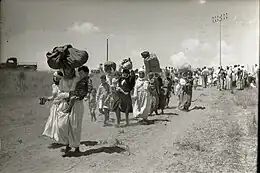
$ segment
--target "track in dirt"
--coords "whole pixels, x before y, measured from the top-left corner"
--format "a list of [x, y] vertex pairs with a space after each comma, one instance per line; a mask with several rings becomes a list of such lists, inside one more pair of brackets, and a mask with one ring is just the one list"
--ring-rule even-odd
[[[171, 108], [166, 110], [164, 115], [154, 116], [150, 117], [151, 121], [151, 125], [139, 125], [135, 119], [131, 119], [130, 126], [121, 128], [107, 127], [102, 127], [102, 123], [103, 117], [98, 116], [98, 121], [93, 123], [90, 122], [87, 105], [85, 112], [82, 133], [82, 142], [80, 148], [82, 153], [76, 155], [72, 153], [67, 158], [62, 158], [60, 150], [64, 147], [42, 137], [41, 134], [48, 116], [48, 108], [38, 105], [36, 98], [6, 99], [0, 101], [4, 103], [0, 113], [1, 117], [1, 124], [0, 136], [2, 140], [2, 146], [0, 162], [0, 170], [4, 173], [15, 172], [26, 173], [30, 172], [35, 173], [41, 172], [45, 173], [52, 172], [58, 173], [71, 172], [83, 173], [113, 172], [128, 173], [132, 172], [141, 173], [157, 171], [162, 172], [167, 170], [167, 166], [161, 165], [170, 165], [174, 158], [168, 158], [166, 154], [170, 152], [177, 156], [179, 152], [172, 146], [178, 136], [184, 134], [186, 129], [193, 124], [202, 122], [209, 113], [216, 112], [219, 104], [218, 100], [221, 96], [225, 100], [228, 96], [219, 92], [214, 88], [194, 91], [193, 100], [190, 112], [181, 112], [175, 108], [177, 104], [176, 96], [173, 96], [170, 104]], [[112, 113], [111, 118], [116, 118]]]

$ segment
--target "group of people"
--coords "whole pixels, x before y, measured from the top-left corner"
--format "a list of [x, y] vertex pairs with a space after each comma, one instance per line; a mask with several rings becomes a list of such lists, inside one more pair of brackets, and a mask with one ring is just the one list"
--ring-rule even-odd
[[192, 92], [199, 84], [199, 79], [201, 79], [202, 86], [205, 88], [210, 84], [214, 84], [214, 75], [217, 75], [217, 86], [219, 90], [232, 88], [235, 83], [239, 90], [249, 83], [245, 80], [249, 75], [243, 71], [243, 67], [239, 68], [235, 65], [234, 68], [227, 67], [225, 70], [220, 67], [217, 71], [205, 68], [193, 71], [188, 68], [183, 68], [182, 70], [166, 69], [160, 72], [156, 72], [150, 71], [145, 65], [141, 68], [137, 70], [124, 68], [116, 71], [113, 67], [105, 69], [101, 69], [100, 84], [98, 88], [94, 88], [92, 82], [89, 72], [89, 68], [83, 65], [77, 69], [78, 77], [76, 74], [76, 69], [69, 67], [63, 68], [55, 72], [53, 75], [52, 96], [41, 98], [41, 104], [52, 101], [49, 118], [46, 123], [43, 135], [52, 138], [57, 142], [66, 145], [64, 152], [64, 156], [74, 147], [76, 152], [80, 152], [79, 148], [81, 136], [82, 123], [84, 111], [84, 101], [88, 102], [90, 116], [92, 121], [97, 121], [96, 113], [97, 109], [100, 114], [104, 116], [104, 126], [108, 126], [111, 112], [115, 113], [117, 121], [115, 126], [119, 128], [121, 121], [121, 113], [124, 113], [126, 118], [126, 125], [129, 125], [129, 114], [132, 113], [135, 118], [140, 119], [140, 124], [149, 124], [148, 118], [154, 113], [159, 116], [159, 110], [161, 110], [160, 114], [164, 114], [164, 110], [169, 107], [169, 104], [172, 94], [176, 95], [178, 99], [178, 108], [183, 111], [189, 111], [189, 107], [191, 106]]
[[168, 105], [172, 87], [170, 77], [169, 75], [163, 80], [159, 73], [152, 73], [147, 74], [144, 68], [141, 68], [136, 71], [132, 70], [124, 69], [120, 72], [121, 71], [117, 71], [112, 75], [104, 74], [100, 76], [101, 83], [97, 90], [97, 94], [91, 99], [90, 104], [90, 109], [94, 110], [93, 106], [98, 108], [99, 112], [105, 116], [104, 125], [105, 127], [108, 122], [110, 112], [115, 112], [117, 120], [116, 126], [120, 126], [121, 117], [121, 113], [124, 113], [126, 117], [126, 125], [129, 125], [129, 113], [133, 113], [134, 118], [142, 118], [141, 123], [148, 124], [148, 117], [154, 113], [159, 115], [158, 110], [161, 110], [161, 114], [164, 114], [164, 110]]
[[202, 85], [204, 88], [212, 86], [217, 86], [218, 91], [225, 90], [232, 90], [235, 88], [238, 90], [242, 90], [247, 87], [257, 87], [259, 75], [259, 70], [256, 63], [255, 68], [255, 72], [253, 73], [248, 72], [246, 68], [242, 65], [227, 66], [226, 68], [218, 67], [218, 69], [214, 70], [214, 68], [208, 68], [204, 67], [201, 71], [200, 69], [194, 71], [195, 82], [194, 80], [194, 88], [195, 90], [198, 85]]
[[[193, 85], [193, 89], [195, 89], [195, 91], [198, 86], [202, 86], [204, 88], [215, 86], [217, 86], [218, 91], [225, 90], [232, 90], [235, 88], [239, 90], [243, 90], [244, 88], [249, 87], [256, 88], [258, 84], [259, 74], [259, 69], [257, 64], [254, 65], [254, 69], [253, 72], [249, 72], [243, 65], [239, 65], [227, 66], [226, 68], [220, 67], [216, 68], [218, 69], [204, 67], [202, 68], [198, 68], [193, 70], [193, 79], [194, 77]], [[172, 68], [166, 68], [166, 71], [170, 71], [173, 77], [174, 78], [178, 80], [179, 76], [179, 74], [178, 69]]]
[[53, 75], [52, 96], [40, 98], [40, 104], [44, 105], [47, 102], [51, 101], [52, 105], [50, 110], [50, 114], [47, 121], [42, 135], [46, 136], [61, 144], [67, 145], [64, 151], [65, 156], [72, 148], [75, 148], [75, 152], [80, 152], [79, 148], [81, 136], [82, 123], [84, 111], [84, 101], [88, 101], [89, 105], [89, 109], [91, 117], [91, 121], [96, 121], [96, 108], [104, 117], [104, 126], [108, 125], [109, 118], [111, 111], [115, 113], [117, 121], [116, 126], [120, 126], [121, 120], [121, 113], [124, 113], [126, 118], [126, 125], [129, 125], [129, 114], [132, 113], [135, 118], [140, 119], [140, 124], [145, 124], [149, 123], [148, 116], [153, 114], [154, 111], [157, 115], [159, 109], [163, 115], [164, 113], [164, 109], [168, 106], [170, 97], [172, 90], [172, 85], [170, 77], [170, 73], [166, 73], [165, 78], [162, 78], [161, 73], [147, 72], [145, 68], [141, 68], [137, 71], [130, 69], [123, 69], [120, 71], [113, 71], [112, 67], [100, 76], [100, 84], [98, 88], [94, 88], [92, 82], [89, 72], [91, 72], [87, 66], [82, 66], [77, 69], [78, 75], [76, 75], [76, 68], [66, 67], [56, 71]]

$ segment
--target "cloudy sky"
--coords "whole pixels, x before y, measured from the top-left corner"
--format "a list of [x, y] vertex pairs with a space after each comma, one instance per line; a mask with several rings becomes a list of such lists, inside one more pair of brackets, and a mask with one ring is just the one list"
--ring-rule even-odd
[[228, 12], [228, 19], [222, 22], [222, 61], [223, 65], [238, 63], [247, 64], [251, 65], [258, 62], [259, 58], [259, 4], [257, 0], [161, 0], [159, 1], [151, 0], [72, 0], [2, 0], [1, 5], [1, 61], [5, 61], [9, 57], [18, 57], [20, 62], [37, 62], [40, 69], [48, 69], [45, 54], [57, 45], [71, 44], [77, 48], [87, 50], [90, 56], [88, 63], [90, 67], [95, 68], [100, 62], [104, 62], [106, 58], [106, 38], [109, 38], [109, 59], [118, 63], [122, 58], [131, 57], [136, 67], [140, 67], [142, 63], [140, 53], [144, 50], [157, 53], [162, 66], [177, 66], [186, 62], [190, 63], [194, 66], [215, 65], [219, 65], [219, 46], [220, 39], [219, 32], [220, 28], [218, 23], [212, 23], [212, 16]]

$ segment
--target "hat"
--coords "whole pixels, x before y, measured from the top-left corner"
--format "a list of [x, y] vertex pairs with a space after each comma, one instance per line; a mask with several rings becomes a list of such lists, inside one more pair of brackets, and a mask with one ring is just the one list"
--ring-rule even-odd
[[147, 51], [145, 51], [141, 53], [141, 56], [145, 58], [149, 56], [151, 54]]

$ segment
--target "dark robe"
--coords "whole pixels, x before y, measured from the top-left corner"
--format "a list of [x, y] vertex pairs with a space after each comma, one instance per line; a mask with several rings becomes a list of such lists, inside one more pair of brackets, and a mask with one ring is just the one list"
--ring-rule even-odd
[[133, 90], [135, 83], [135, 75], [131, 74], [128, 78], [120, 78], [119, 81], [119, 86], [123, 91], [129, 93], [126, 95], [118, 90], [116, 93], [116, 99], [113, 106], [112, 111], [115, 111], [118, 107], [120, 111], [120, 112], [127, 113], [125, 112], [132, 113], [133, 111], [131, 95], [131, 91]]

